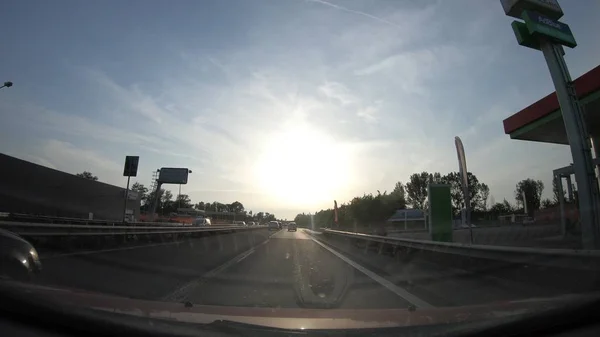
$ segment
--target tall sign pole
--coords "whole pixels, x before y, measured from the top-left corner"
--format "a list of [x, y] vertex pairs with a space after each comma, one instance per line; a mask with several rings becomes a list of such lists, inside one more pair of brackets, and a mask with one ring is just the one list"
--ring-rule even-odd
[[136, 176], [139, 162], [139, 156], [126, 156], [123, 176], [127, 176], [127, 184], [125, 193], [122, 222], [125, 222], [127, 213], [127, 203], [129, 196], [129, 192], [130, 176]]
[[573, 48], [577, 45], [573, 35], [568, 25], [557, 20], [563, 16], [563, 12], [557, 0], [500, 0], [506, 15], [524, 20], [525, 22], [513, 21], [511, 26], [519, 44], [531, 48], [542, 51], [546, 61], [557, 95], [573, 159], [573, 167], [579, 191], [579, 210], [582, 234], [582, 245], [584, 249], [600, 249], [600, 215], [598, 211], [600, 194], [598, 189], [598, 185], [595, 181], [594, 166], [592, 161], [590, 136], [583, 118], [583, 112], [579, 103], [573, 83], [564, 59], [564, 51], [562, 46]]

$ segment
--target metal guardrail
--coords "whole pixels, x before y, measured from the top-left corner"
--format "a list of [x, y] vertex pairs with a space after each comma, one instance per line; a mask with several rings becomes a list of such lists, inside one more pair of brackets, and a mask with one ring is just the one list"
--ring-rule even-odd
[[266, 228], [265, 226], [193, 226], [189, 225], [185, 226], [144, 226], [146, 223], [138, 223], [134, 226], [121, 224], [112, 226], [100, 225], [51, 224], [47, 223], [20, 222], [8, 221], [0, 221], [0, 228], [6, 229], [20, 235], [29, 236], [96, 236], [119, 235], [139, 235], [172, 234], [181, 233], [183, 234], [205, 232], [218, 232], [238, 230], [251, 230], [255, 229]]
[[394, 237], [390, 237], [325, 229], [322, 233], [335, 235], [353, 239], [376, 243], [380, 245], [400, 246], [412, 250], [419, 250], [445, 254], [451, 254], [466, 257], [503, 261], [511, 263], [539, 265], [572, 269], [595, 270], [600, 270], [600, 250], [576, 250], [520, 247], [481, 245], [431, 241]]
[[[153, 226], [176, 227], [189, 227], [193, 225], [189, 224], [176, 222], [124, 222], [117, 220], [105, 220], [80, 218], [60, 217], [40, 215], [13, 213], [0, 213], [0, 220], [3, 219], [7, 221], [58, 224], [72, 224], [91, 225], [114, 226]], [[217, 224], [213, 226], [238, 226], [233, 224]]]

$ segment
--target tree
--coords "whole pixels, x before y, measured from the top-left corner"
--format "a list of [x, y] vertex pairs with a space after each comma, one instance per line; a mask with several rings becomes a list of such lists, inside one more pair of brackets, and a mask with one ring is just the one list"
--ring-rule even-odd
[[243, 204], [238, 201], [236, 201], [229, 205], [227, 205], [228, 210], [231, 212], [239, 213], [243, 213], [244, 212], [244, 208]]
[[[450, 191], [454, 214], [458, 214], [466, 206], [465, 203], [464, 191], [462, 185], [462, 180], [459, 172], [451, 172], [441, 178], [443, 183], [450, 185]], [[479, 193], [480, 184], [476, 176], [470, 172], [467, 172], [468, 190], [471, 206], [474, 207], [479, 204]]]
[[161, 200], [164, 204], [165, 203], [172, 201], [173, 196], [171, 191], [167, 190], [161, 195]]
[[[559, 203], [560, 201], [559, 197], [560, 197], [561, 192], [559, 189], [559, 184], [557, 184], [557, 180], [555, 179], [552, 180], [553, 192], [553, 200], [555, 203]], [[564, 188], [561, 188], [563, 197], [563, 200], [565, 200], [566, 192], [565, 194]], [[562, 180], [563, 179], [559, 180], [562, 181]]]
[[310, 214], [300, 213], [302, 214], [297, 214], [295, 218], [294, 217], [294, 222], [296, 223], [298, 227], [310, 228], [311, 226], [311, 219], [312, 215]]
[[504, 207], [507, 211], [508, 212], [514, 212], [515, 208], [516, 207], [512, 207], [514, 206], [509, 203], [511, 202], [509, 202], [505, 199], [503, 199], [503, 203]]
[[419, 174], [415, 173], [410, 176], [409, 181], [406, 185], [407, 199], [408, 203], [415, 209], [423, 209], [427, 198], [427, 188], [430, 178], [428, 172], [423, 172]]
[[98, 177], [93, 175], [91, 172], [85, 171], [84, 172], [76, 174], [76, 176], [86, 179], [92, 180], [94, 181], [98, 181]]
[[517, 183], [515, 191], [515, 199], [523, 205], [525, 206], [523, 198], [524, 194], [529, 217], [530, 216], [533, 216], [534, 211], [539, 209], [541, 205], [541, 198], [544, 187], [543, 181], [539, 180], [535, 180], [528, 178]]
[[545, 209], [553, 207], [556, 204], [553, 201], [547, 198], [541, 201], [541, 207]]
[[390, 202], [397, 205], [396, 209], [402, 209], [406, 207], [406, 193], [405, 188], [402, 182], [397, 182], [393, 190], [389, 195], [390, 199], [391, 199]]
[[191, 208], [192, 206], [191, 200], [189, 196], [186, 194], [182, 194], [178, 195], [175, 202], [175, 206], [178, 208]]
[[275, 215], [267, 212], [264, 215], [264, 221], [275, 221], [276, 219]]
[[[462, 189], [458, 173], [454, 172], [443, 177], [439, 172], [434, 173], [422, 172], [411, 175], [410, 180], [405, 186], [400, 182], [396, 183], [391, 193], [384, 191], [377, 190], [377, 194], [366, 193], [359, 197], [355, 197], [348, 203], [341, 204], [338, 208], [338, 222], [341, 227], [359, 225], [380, 225], [389, 219], [396, 210], [405, 208], [407, 201], [415, 208], [422, 209], [426, 206], [428, 183], [452, 183], [454, 196], [453, 202], [458, 210], [463, 207]], [[331, 227], [334, 221], [334, 210], [330, 208], [310, 214], [301, 213], [296, 216], [297, 222], [309, 223], [317, 227]], [[480, 199], [479, 194], [481, 185], [472, 173], [467, 173], [470, 184], [469, 192], [475, 206]]]
[[437, 184], [442, 183], [442, 177], [440, 173], [439, 172], [435, 172], [435, 173], [429, 175], [429, 183], [433, 184]]
[[513, 212], [513, 208], [510, 204], [506, 199], [501, 203], [497, 203], [492, 205], [490, 209], [490, 212], [497, 215], [509, 214], [509, 213]]
[[479, 201], [480, 201], [479, 205], [482, 211], [487, 211], [487, 203], [489, 196], [489, 188], [485, 183], [481, 183], [479, 187]]
[[147, 203], [148, 192], [148, 188], [147, 188], [142, 184], [138, 182], [136, 182], [131, 186], [131, 190], [137, 192], [137, 193], [142, 205]]
[[172, 191], [167, 190], [162, 193], [160, 197], [161, 205], [161, 209], [163, 213], [169, 213], [175, 211], [174, 207]]
[[[151, 212], [154, 202], [155, 204], [156, 198], [156, 190], [155, 190], [148, 192], [148, 193], [146, 197], [146, 202], [143, 206], [142, 209], [143, 209], [148, 212]], [[159, 195], [158, 203], [156, 206], [156, 210], [160, 210], [162, 196], [164, 195], [165, 191], [163, 188], [158, 191]]]
[[264, 214], [263, 212], [259, 212], [255, 214], [255, 217], [257, 221], [261, 222], [264, 218]]

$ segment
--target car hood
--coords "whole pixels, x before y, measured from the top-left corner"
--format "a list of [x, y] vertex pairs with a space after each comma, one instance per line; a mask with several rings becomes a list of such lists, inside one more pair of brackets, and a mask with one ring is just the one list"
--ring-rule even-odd
[[78, 308], [90, 308], [106, 312], [141, 317], [188, 323], [206, 324], [218, 321], [228, 321], [274, 328], [303, 330], [314, 329], [356, 329], [402, 327], [487, 321], [543, 312], [549, 310], [562, 308], [567, 305], [598, 298], [597, 295], [568, 295], [557, 297], [499, 302], [482, 305], [455, 307], [443, 307], [431, 309], [310, 309], [235, 307], [213, 306], [131, 299], [122, 297], [79, 290], [17, 283], [3, 280], [0, 286], [13, 288], [38, 300], [46, 300], [66, 306]]

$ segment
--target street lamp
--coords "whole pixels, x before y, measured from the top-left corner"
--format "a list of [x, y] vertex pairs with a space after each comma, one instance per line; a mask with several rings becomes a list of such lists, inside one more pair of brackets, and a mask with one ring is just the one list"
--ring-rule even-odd
[[13, 84], [11, 81], [6, 81], [6, 83], [5, 81], [1, 87], [0, 85], [0, 89], [5, 87], [8, 88], [14, 85]]

